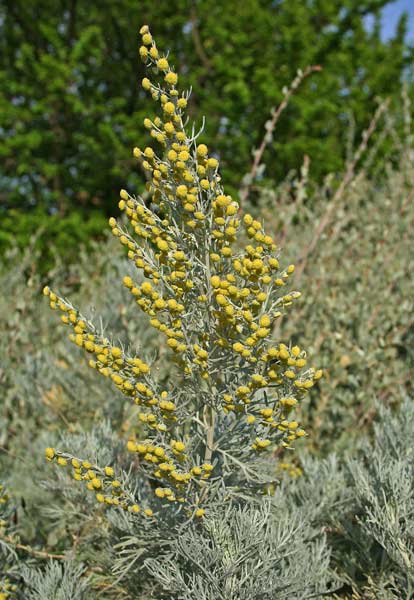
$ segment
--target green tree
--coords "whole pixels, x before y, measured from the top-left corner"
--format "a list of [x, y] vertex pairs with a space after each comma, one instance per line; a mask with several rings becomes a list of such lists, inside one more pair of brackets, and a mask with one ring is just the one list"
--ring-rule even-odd
[[[342, 142], [349, 110], [355, 115], [359, 131], [365, 125], [377, 95], [396, 93], [408, 58], [405, 43], [406, 20], [402, 17], [395, 37], [386, 43], [381, 40], [378, 13], [390, 0], [256, 0], [213, 2], [126, 0], [110, 3], [80, 0], [0, 0], [0, 126], [2, 133], [0, 187], [0, 246], [9, 243], [16, 235], [21, 245], [42, 223], [46, 228], [41, 245], [52, 239], [65, 252], [100, 231], [119, 186], [126, 185], [133, 191], [142, 191], [144, 183], [129, 149], [142, 142], [141, 124], [149, 104], [139, 86], [130, 84], [143, 76], [136, 67], [138, 40], [131, 23], [137, 25], [143, 21], [150, 23], [162, 45], [168, 40], [181, 67], [180, 76], [185, 86], [193, 86], [190, 113], [209, 117], [204, 139], [215, 142], [231, 192], [239, 188], [242, 176], [249, 168], [252, 148], [258, 145], [270, 108], [282, 101], [282, 89], [294, 76], [297, 69], [312, 64], [323, 65], [323, 72], [304, 83], [300, 95], [293, 99], [265, 156], [268, 183], [300, 165], [304, 152], [312, 156], [315, 176], [341, 168], [343, 157]], [[375, 27], [369, 32], [364, 25], [365, 17], [378, 15]]]

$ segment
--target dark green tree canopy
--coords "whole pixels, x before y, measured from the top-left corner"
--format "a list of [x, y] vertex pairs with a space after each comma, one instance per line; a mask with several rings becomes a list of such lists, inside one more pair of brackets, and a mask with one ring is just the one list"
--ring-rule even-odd
[[[3, 223], [0, 244], [17, 235], [25, 242], [28, 232], [45, 222], [48, 232], [62, 245], [85, 238], [82, 231], [99, 232], [121, 186], [140, 191], [144, 182], [129, 149], [143, 143], [145, 133], [142, 122], [149, 103], [139, 84], [143, 72], [138, 56], [138, 27], [149, 22], [161, 45], [174, 48], [174, 62], [180, 65], [180, 79], [184, 86], [192, 87], [191, 113], [209, 117], [203, 140], [219, 153], [230, 192], [235, 193], [250, 165], [252, 148], [259, 144], [270, 110], [283, 99], [282, 88], [291, 82], [298, 68], [318, 63], [324, 70], [308, 79], [290, 104], [265, 155], [267, 181], [280, 179], [290, 168], [298, 168], [305, 153], [311, 156], [314, 176], [341, 169], [348, 112], [354, 114], [359, 132], [365, 125], [375, 107], [375, 96], [397, 94], [408, 55], [405, 43], [406, 19], [402, 18], [394, 38], [386, 42], [381, 39], [378, 14], [388, 0], [229, 0], [225, 2], [122, 0], [102, 3], [95, 0], [0, 0], [0, 128], [2, 133], [0, 187], [0, 217]], [[368, 15], [377, 16], [376, 26], [369, 32], [363, 22]]]

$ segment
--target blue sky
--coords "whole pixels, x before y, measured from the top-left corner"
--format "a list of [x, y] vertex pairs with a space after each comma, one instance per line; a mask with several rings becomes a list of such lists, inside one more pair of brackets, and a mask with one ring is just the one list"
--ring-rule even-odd
[[382, 20], [383, 26], [383, 35], [385, 39], [393, 35], [399, 18], [402, 13], [405, 12], [409, 13], [409, 25], [408, 42], [413, 45], [414, 37], [414, 0], [397, 0], [386, 7], [383, 11], [383, 16]]

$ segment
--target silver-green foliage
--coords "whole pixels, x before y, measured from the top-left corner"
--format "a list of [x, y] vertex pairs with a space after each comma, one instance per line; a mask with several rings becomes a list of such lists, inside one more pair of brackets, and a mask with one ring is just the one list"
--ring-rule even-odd
[[254, 598], [258, 600], [283, 599], [302, 599], [316, 597], [327, 590], [329, 581], [332, 577], [329, 568], [329, 553], [324, 536], [312, 529], [299, 512], [287, 508], [280, 495], [257, 506], [218, 508], [215, 514], [199, 528], [188, 529], [170, 546], [166, 555], [147, 561], [146, 567], [164, 591], [162, 597], [178, 600], [189, 600], [196, 598], [203, 600], [247, 600]]
[[412, 598], [414, 593], [414, 443], [413, 439], [414, 423], [414, 409], [412, 400], [406, 397], [399, 412], [394, 415], [379, 405], [380, 422], [375, 425], [375, 440], [373, 446], [365, 442], [358, 457], [348, 461], [346, 467], [354, 495], [352, 503], [354, 518], [348, 528], [350, 555], [348, 559], [350, 563], [354, 562], [361, 571], [367, 572], [378, 587], [384, 586], [400, 598]]
[[88, 594], [88, 578], [84, 576], [85, 569], [81, 566], [77, 566], [70, 562], [60, 563], [54, 561], [50, 561], [45, 570], [23, 568], [21, 575], [25, 582], [27, 591], [24, 597], [30, 600], [85, 600], [89, 599], [92, 600], [92, 596]]
[[352, 590], [355, 598], [385, 600], [397, 598], [412, 598], [414, 591], [414, 546], [413, 542], [414, 522], [414, 444], [412, 433], [414, 426], [414, 406], [411, 399], [405, 398], [397, 410], [386, 409], [379, 403], [375, 404], [378, 414], [373, 433], [373, 440], [361, 438], [351, 457], [344, 460], [333, 454], [324, 459], [303, 458], [304, 475], [284, 488], [283, 492], [287, 505], [294, 505], [295, 511], [320, 531], [325, 531], [331, 555], [331, 565], [342, 582], [341, 595]]

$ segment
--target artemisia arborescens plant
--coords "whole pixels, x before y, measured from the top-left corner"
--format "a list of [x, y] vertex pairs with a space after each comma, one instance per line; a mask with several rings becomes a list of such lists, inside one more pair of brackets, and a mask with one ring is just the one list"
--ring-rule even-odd
[[45, 287], [51, 308], [61, 311], [61, 321], [71, 329], [70, 340], [90, 354], [90, 366], [139, 407], [142, 438], [131, 437], [126, 445], [145, 484], [136, 489], [129, 488], [127, 476], [117, 474], [115, 465], [98, 465], [54, 448], [46, 448], [47, 459], [72, 470], [74, 479], [93, 493], [99, 503], [120, 507], [138, 519], [181, 520], [208, 517], [209, 507], [219, 498], [262, 493], [264, 486], [272, 480], [271, 454], [276, 448], [291, 448], [295, 440], [306, 435], [294, 416], [299, 401], [323, 374], [307, 366], [306, 352], [298, 346], [271, 340], [274, 323], [300, 294], [286, 289], [287, 281], [294, 271], [294, 265], [281, 267], [276, 242], [250, 214], [241, 215], [237, 201], [225, 193], [219, 173], [219, 162], [187, 124], [186, 111], [189, 93], [180, 91], [177, 76], [167, 57], [158, 49], [147, 25], [141, 28], [142, 42], [139, 52], [149, 74], [141, 83], [159, 106], [159, 116], [143, 120], [155, 145], [132, 151], [146, 173], [148, 198], [132, 196], [121, 189], [119, 206], [130, 222], [127, 228], [113, 218], [108, 221], [113, 233], [128, 250], [128, 257], [136, 267], [136, 276], [125, 276], [123, 283], [131, 292], [132, 299], [148, 317], [149, 324], [163, 336], [176, 367], [167, 385], [157, 380], [156, 371], [143, 347], [138, 356], [103, 335], [102, 331], [58, 294]]

